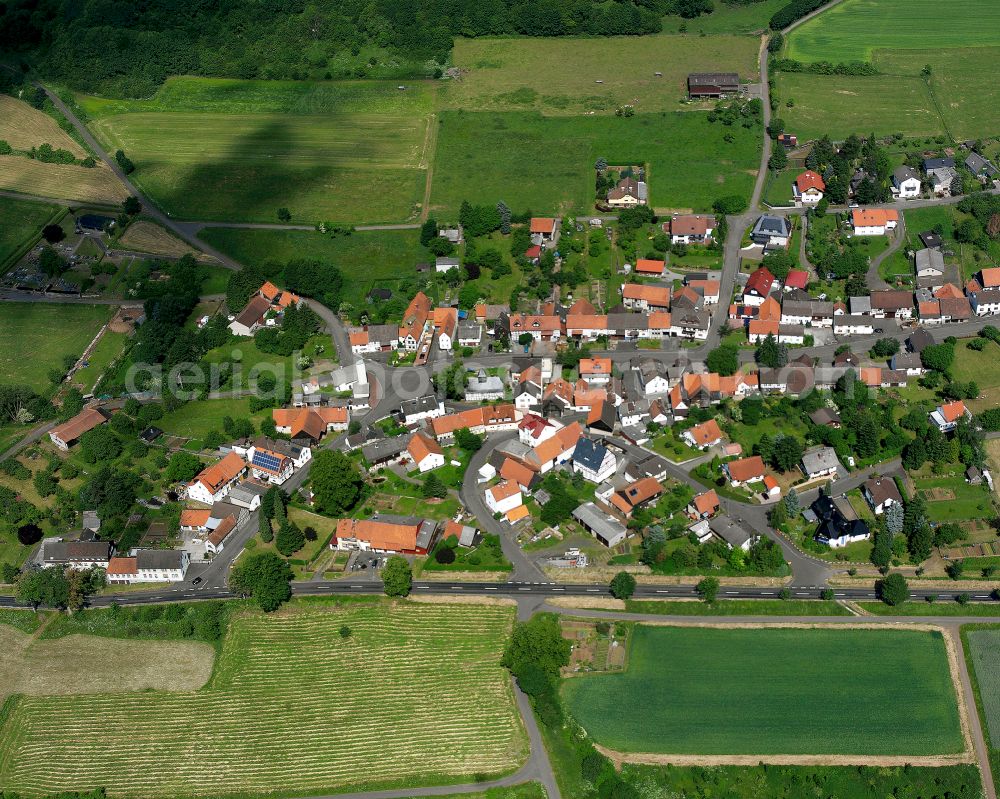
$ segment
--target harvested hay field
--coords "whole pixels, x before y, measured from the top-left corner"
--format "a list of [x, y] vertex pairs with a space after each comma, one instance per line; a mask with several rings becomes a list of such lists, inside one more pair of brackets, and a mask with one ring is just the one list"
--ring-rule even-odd
[[[124, 249], [171, 257], [180, 257], [193, 251], [191, 247], [155, 223], [141, 220], [130, 225], [119, 241], [119, 246]], [[193, 253], [201, 260], [215, 262], [213, 258], [202, 253]]]
[[89, 169], [82, 166], [44, 163], [24, 157], [11, 155], [0, 157], [0, 189], [10, 190], [47, 197], [83, 202], [118, 204], [129, 195], [124, 186], [103, 163]]
[[64, 131], [52, 117], [20, 100], [0, 93], [0, 140], [5, 140], [16, 150], [29, 150], [33, 147], [46, 143], [50, 144], [53, 148], [64, 149], [70, 152], [77, 158], [86, 158], [88, 154], [81, 146]]
[[210, 678], [215, 654], [213, 648], [203, 643], [176, 641], [168, 642], [119, 640], [80, 635], [51, 640], [38, 640], [7, 625], [0, 625], [0, 698], [17, 693], [35, 696], [131, 692], [151, 690], [188, 692], [201, 688]]
[[[800, 625], [796, 628], [737, 626], [729, 628], [640, 625], [634, 629], [626, 672], [613, 675], [577, 675], [563, 684], [567, 707], [598, 743], [615, 751], [665, 756], [688, 756], [927, 757], [964, 760], [968, 757], [947, 645], [940, 631], [867, 629]], [[852, 674], [850, 681], [832, 681], [830, 675]]]
[[[441, 785], [515, 771], [527, 756], [527, 744], [500, 655], [514, 619], [513, 608], [472, 605], [436, 605], [357, 601], [344, 603], [302, 602], [270, 615], [252, 612], [232, 618], [211, 682], [203, 691], [57, 697], [19, 697], [0, 731], [0, 783], [8, 790], [41, 795], [91, 785], [106, 786], [109, 796], [160, 799], [272, 793], [278, 785], [283, 795], [302, 795], [393, 786]], [[342, 625], [351, 628], [349, 638], [338, 634]]]

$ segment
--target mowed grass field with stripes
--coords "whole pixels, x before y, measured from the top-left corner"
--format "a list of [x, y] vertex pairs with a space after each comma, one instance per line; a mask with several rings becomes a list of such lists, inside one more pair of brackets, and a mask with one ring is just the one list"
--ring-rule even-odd
[[[381, 602], [297, 603], [271, 616], [250, 612], [232, 619], [210, 683], [199, 691], [14, 698], [0, 729], [0, 784], [7, 790], [38, 794], [105, 786], [110, 796], [177, 798], [258, 794], [298, 795], [395, 786], [442, 785], [512, 772], [527, 758], [528, 746], [505, 670], [498, 663], [514, 618], [513, 609], [495, 606], [395, 604]], [[344, 624], [352, 631], [346, 639], [338, 632]]]
[[89, 127], [111, 152], [122, 148], [137, 165], [132, 178], [170, 214], [181, 219], [275, 221], [278, 207], [288, 207], [297, 223], [312, 224], [320, 220], [390, 222], [416, 218], [425, 188], [429, 144], [428, 129], [436, 87], [421, 81], [401, 90], [396, 83], [373, 81], [335, 82], [245, 81], [223, 79], [173, 78], [150, 100], [126, 101], [80, 96], [76, 100], [89, 118]]

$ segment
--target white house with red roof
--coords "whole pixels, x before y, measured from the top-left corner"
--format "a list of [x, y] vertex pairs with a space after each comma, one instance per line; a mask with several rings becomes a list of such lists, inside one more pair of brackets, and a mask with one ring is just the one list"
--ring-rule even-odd
[[934, 411], [930, 413], [930, 421], [936, 425], [941, 432], [948, 432], [954, 430], [957, 426], [960, 419], [963, 418], [971, 419], [972, 414], [963, 401], [959, 400], [938, 406]]
[[797, 176], [792, 186], [794, 199], [797, 204], [808, 205], [818, 204], [823, 198], [825, 190], [825, 183], [820, 175], [810, 169]]
[[759, 306], [767, 299], [775, 283], [775, 279], [772, 273], [766, 267], [761, 266], [750, 275], [744, 288], [743, 295], [743, 301], [746, 305]]

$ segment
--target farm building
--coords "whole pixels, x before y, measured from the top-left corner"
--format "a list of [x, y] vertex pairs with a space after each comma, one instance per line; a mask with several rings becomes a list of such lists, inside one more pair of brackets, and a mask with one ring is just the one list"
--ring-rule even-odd
[[102, 410], [95, 408], [86, 408], [74, 417], [52, 429], [49, 433], [50, 441], [61, 450], [66, 451], [77, 442], [82, 435], [106, 422], [109, 418]]
[[592, 501], [578, 506], [573, 512], [573, 517], [580, 525], [593, 534], [603, 544], [608, 547], [613, 547], [624, 541], [627, 535], [627, 529], [617, 520], [609, 514], [602, 512]]
[[690, 99], [717, 98], [738, 94], [740, 86], [738, 73], [730, 72], [717, 72], [713, 73], [691, 73], [688, 77], [688, 94]]

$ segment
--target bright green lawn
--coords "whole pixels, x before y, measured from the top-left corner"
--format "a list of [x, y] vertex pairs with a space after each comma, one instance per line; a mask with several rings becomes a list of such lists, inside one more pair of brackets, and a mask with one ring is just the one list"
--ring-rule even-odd
[[807, 615], [824, 616], [846, 616], [852, 614], [842, 605], [829, 601], [791, 600], [740, 600], [722, 599], [712, 603], [685, 601], [629, 600], [626, 604], [626, 611], [632, 613], [653, 613], [667, 615], [704, 615], [709, 616], [750, 615], [803, 616]]
[[807, 62], [821, 61], [842, 62], [871, 60], [874, 51], [879, 48], [910, 49], [982, 46], [1000, 44], [1000, 6], [993, 0], [962, 0], [945, 4], [939, 0], [845, 0], [798, 27], [789, 37], [787, 48], [790, 57]]
[[51, 220], [59, 209], [57, 206], [42, 203], [23, 201], [0, 197], [0, 273], [8, 264], [8, 259], [12, 259], [28, 242], [39, 235], [43, 226]]
[[104, 323], [110, 319], [113, 309], [109, 306], [94, 306], [81, 304], [17, 303], [4, 302], [0, 314], [0, 381], [27, 384], [39, 392], [51, 385], [47, 375], [50, 370], [61, 367], [64, 355], [80, 356]]
[[88, 360], [89, 365], [77, 371], [74, 375], [74, 382], [81, 383], [84, 387], [84, 394], [92, 391], [97, 382], [109, 365], [122, 351], [129, 337], [123, 333], [116, 333], [109, 330], [104, 334]]
[[567, 707], [596, 741], [619, 751], [712, 754], [930, 754], [960, 752], [963, 746], [956, 701], [941, 633], [846, 629], [719, 629], [639, 626], [634, 631], [626, 673], [577, 676], [563, 682]]
[[975, 381], [979, 388], [979, 398], [968, 401], [968, 405], [975, 413], [1000, 405], [1000, 346], [990, 341], [982, 352], [977, 352], [968, 348], [965, 339], [960, 339], [955, 346], [955, 357], [952, 369], [955, 379], [962, 382]]
[[[611, 116], [571, 117], [544, 117], [535, 113], [499, 113], [448, 111], [441, 114], [431, 200], [432, 212], [440, 216], [455, 215], [463, 199], [492, 205], [501, 199], [518, 212], [529, 208], [539, 215], [575, 211], [583, 212], [593, 208], [593, 163], [602, 156], [611, 164], [648, 163], [651, 204], [656, 207], [708, 209], [716, 198], [733, 193], [749, 197], [754, 181], [759, 155], [760, 131], [709, 123], [706, 114], [695, 112], [640, 114], [628, 119]], [[723, 141], [727, 134], [735, 137], [733, 144]]]
[[932, 501], [929, 497], [925, 497], [928, 519], [933, 522], [959, 521], [969, 519], [991, 518], [995, 515], [991, 502], [991, 496], [987, 486], [973, 486], [964, 481], [963, 467], [959, 465], [954, 467], [957, 473], [953, 476], [949, 476], [914, 478], [914, 484], [918, 490], [923, 490], [937, 488], [949, 490], [955, 495], [951, 498]]
[[168, 434], [189, 438], [200, 439], [213, 429], [223, 433], [223, 420], [225, 416], [251, 418], [257, 425], [265, 417], [266, 411], [251, 415], [249, 408], [249, 400], [245, 398], [233, 399], [195, 400], [172, 412], [166, 414], [156, 424]]
[[349, 236], [333, 238], [306, 231], [247, 230], [218, 228], [206, 228], [199, 234], [205, 241], [243, 263], [252, 263], [270, 259], [285, 261], [294, 258], [312, 258], [337, 266], [343, 272], [345, 284], [345, 299], [360, 303], [376, 281], [381, 285], [390, 285], [404, 275], [415, 274], [416, 263], [431, 259], [427, 250], [420, 246], [417, 230], [356, 232]]
[[390, 82], [309, 83], [182, 78], [168, 83], [152, 100], [129, 102], [80, 97], [79, 102], [91, 117], [90, 127], [111, 149], [123, 148], [138, 167], [133, 177], [162, 207], [176, 217], [191, 219], [275, 221], [278, 207], [289, 207], [295, 221], [398, 222], [415, 217], [425, 187], [427, 128], [434, 86], [420, 83], [403, 92]]

